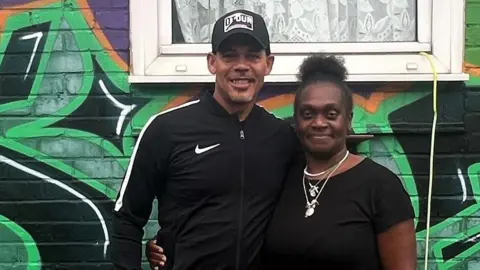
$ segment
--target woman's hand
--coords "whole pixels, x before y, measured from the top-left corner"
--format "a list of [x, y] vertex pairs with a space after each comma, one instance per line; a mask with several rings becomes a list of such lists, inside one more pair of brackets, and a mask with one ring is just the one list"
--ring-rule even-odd
[[166, 261], [167, 259], [165, 255], [164, 254], [163, 248], [157, 245], [156, 244], [156, 240], [149, 240], [147, 243], [146, 251], [146, 255], [150, 265], [150, 268], [156, 270], [160, 269], [165, 266]]

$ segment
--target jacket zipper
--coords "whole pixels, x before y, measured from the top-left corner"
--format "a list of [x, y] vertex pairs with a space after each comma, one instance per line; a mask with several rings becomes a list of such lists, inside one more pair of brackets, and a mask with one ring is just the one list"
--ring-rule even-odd
[[[245, 156], [244, 149], [244, 145], [242, 142], [241, 147], [241, 167], [240, 188], [240, 205], [238, 221], [238, 226], [239, 230], [237, 238], [237, 244], [236, 265], [236, 269], [239, 270], [240, 268], [240, 261], [241, 245], [242, 247], [241, 242], [243, 231], [243, 206], [244, 178], [244, 158], [245, 160], [244, 154]], [[240, 128], [240, 137], [241, 141], [245, 141], [245, 136], [243, 128], [243, 126], [241, 130]]]

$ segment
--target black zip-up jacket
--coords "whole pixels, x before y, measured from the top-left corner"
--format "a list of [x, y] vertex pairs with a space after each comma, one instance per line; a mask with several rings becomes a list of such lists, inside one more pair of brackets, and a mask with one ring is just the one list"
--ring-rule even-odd
[[177, 270], [201, 269], [206, 270], [235, 270], [254, 269], [257, 256], [263, 244], [265, 227], [270, 218], [284, 180], [293, 151], [296, 147], [293, 130], [286, 121], [277, 118], [261, 107], [256, 105], [245, 121], [239, 122], [237, 115], [230, 115], [208, 92], [199, 99], [152, 117], [146, 124], [140, 135], [133, 153], [115, 205], [111, 243], [111, 259], [115, 269], [140, 269], [143, 229], [151, 213], [153, 198], [157, 197], [159, 201], [158, 217], [162, 230], [170, 233], [164, 235], [169, 242], [162, 245], [170, 256], [167, 260]]

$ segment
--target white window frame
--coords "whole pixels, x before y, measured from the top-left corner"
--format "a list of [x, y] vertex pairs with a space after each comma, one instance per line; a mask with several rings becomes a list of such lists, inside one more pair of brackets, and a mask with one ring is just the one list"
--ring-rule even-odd
[[[284, 43], [271, 43], [271, 49], [276, 61], [271, 74], [265, 78], [265, 82], [295, 82], [299, 64], [311, 52], [332, 53], [343, 57], [349, 73], [348, 81], [358, 82], [367, 81], [432, 81], [434, 77], [429, 59], [420, 52], [429, 53], [436, 69], [438, 81], [468, 81], [468, 74], [463, 73], [463, 65], [465, 32], [465, 0], [417, 0], [417, 42], [353, 43], [318, 43], [306, 44]], [[172, 12], [171, 0], [130, 0], [130, 23], [131, 59], [129, 82], [134, 83], [167, 83], [214, 82], [214, 76], [210, 74], [207, 68], [206, 55], [211, 49], [211, 44], [172, 44]]]

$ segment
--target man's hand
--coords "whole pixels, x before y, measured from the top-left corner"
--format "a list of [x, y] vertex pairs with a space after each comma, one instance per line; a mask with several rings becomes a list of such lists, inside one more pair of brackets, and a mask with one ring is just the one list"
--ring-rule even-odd
[[162, 248], [160, 246], [156, 245], [156, 240], [149, 240], [147, 243], [146, 251], [146, 255], [150, 265], [150, 268], [153, 269], [157, 270], [165, 266], [166, 261], [167, 259]]

